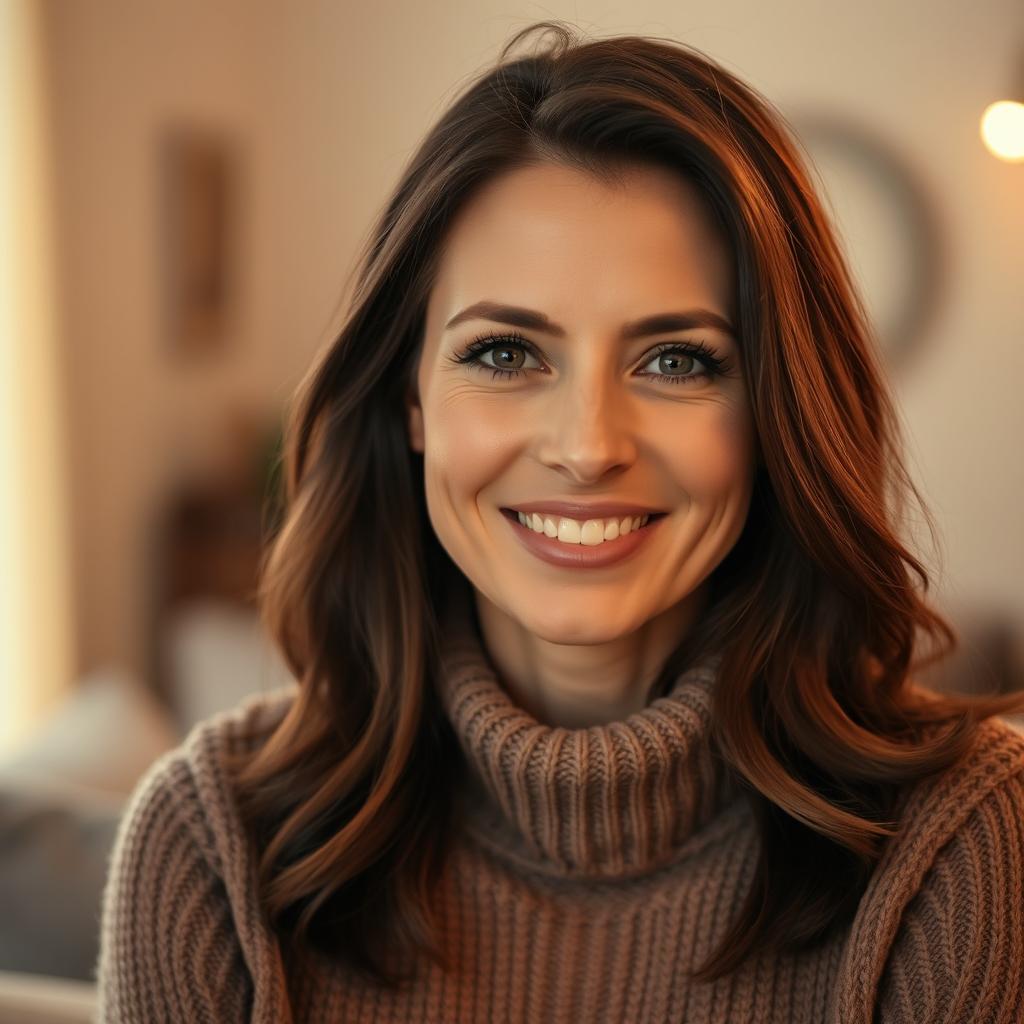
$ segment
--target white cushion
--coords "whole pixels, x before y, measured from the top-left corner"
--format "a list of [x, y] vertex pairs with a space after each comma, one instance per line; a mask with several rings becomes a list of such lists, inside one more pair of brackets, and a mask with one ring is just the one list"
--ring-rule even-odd
[[197, 723], [220, 711], [235, 707], [241, 700], [253, 694], [269, 692], [292, 681], [282, 657], [266, 636], [256, 612], [213, 599], [202, 599], [185, 604], [169, 618], [165, 627], [171, 682], [169, 698], [179, 731], [185, 734]]
[[84, 676], [71, 694], [24, 744], [0, 761], [0, 785], [30, 787], [84, 799], [127, 798], [144, 771], [161, 754], [180, 743], [182, 736], [169, 711], [131, 675], [118, 669], [102, 669]]

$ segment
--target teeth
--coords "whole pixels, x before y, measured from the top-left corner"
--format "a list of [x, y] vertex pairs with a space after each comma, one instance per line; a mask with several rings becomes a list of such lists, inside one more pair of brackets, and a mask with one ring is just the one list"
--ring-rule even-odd
[[529, 514], [518, 512], [518, 519], [521, 524], [537, 533], [542, 533], [549, 537], [556, 538], [562, 543], [590, 546], [595, 546], [634, 531], [647, 524], [650, 515], [605, 519], [592, 519], [580, 521], [565, 517], [552, 517], [535, 513]]

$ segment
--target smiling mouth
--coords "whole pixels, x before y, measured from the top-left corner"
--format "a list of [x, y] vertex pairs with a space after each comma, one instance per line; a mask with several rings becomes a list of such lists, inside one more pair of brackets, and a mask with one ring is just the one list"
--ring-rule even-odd
[[[547, 515], [536, 513], [548, 522], [546, 530], [536, 530], [528, 523], [523, 523], [517, 510], [501, 507], [500, 512], [507, 518], [519, 526], [541, 537], [545, 536], [558, 539], [573, 546], [582, 543], [588, 546], [600, 546], [602, 542], [600, 538], [601, 524], [608, 526], [615, 521], [621, 524], [624, 519], [629, 518], [633, 521], [628, 533], [636, 533], [644, 530], [661, 519], [667, 517], [668, 512], [648, 513], [642, 516], [622, 517], [595, 517], [591, 519], [577, 519], [560, 515]], [[605, 533], [604, 542], [627, 534], [620, 534], [618, 526], [614, 526], [611, 534]], [[599, 524], [595, 535], [594, 527], [585, 528], [585, 524]], [[562, 527], [563, 520], [574, 525], [570, 527]], [[527, 521], [533, 514], [526, 514]], [[568, 530], [569, 535], [564, 534], [563, 530]]]
[[620, 563], [645, 548], [652, 531], [669, 513], [665, 512], [625, 517], [619, 522], [604, 520], [574, 520], [564, 516], [543, 515], [544, 529], [535, 530], [532, 522], [524, 523], [515, 509], [500, 508], [501, 514], [509, 520], [515, 534], [530, 552], [542, 560], [564, 569], [602, 569]]
[[[581, 525], [588, 520], [564, 516], [560, 514], [553, 514], [547, 515], [540, 513], [543, 518], [548, 518], [553, 519], [556, 523], [563, 518], [567, 518]], [[655, 513], [648, 513], [644, 516], [647, 520], [646, 525], [665, 517], [669, 513], [665, 512], [659, 512]], [[500, 510], [502, 514], [511, 519], [518, 521], [519, 513], [513, 509], [502, 507]], [[595, 520], [603, 521], [610, 519], [621, 519], [625, 517], [607, 516], [601, 517], [591, 517]]]

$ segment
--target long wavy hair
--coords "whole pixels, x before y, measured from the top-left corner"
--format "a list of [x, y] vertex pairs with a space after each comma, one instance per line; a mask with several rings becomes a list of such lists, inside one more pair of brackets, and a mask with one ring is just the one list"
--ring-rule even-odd
[[[671, 40], [633, 36], [582, 40], [563, 22], [542, 21], [512, 36], [494, 66], [465, 86], [417, 149], [364, 246], [342, 327], [304, 379], [289, 411], [283, 452], [284, 514], [263, 559], [258, 595], [264, 622], [300, 686], [281, 723], [236, 754], [234, 783], [249, 839], [258, 853], [262, 907], [289, 957], [313, 950], [346, 960], [391, 988], [407, 980], [388, 954], [421, 952], [448, 970], [432, 896], [455, 824], [451, 796], [461, 765], [458, 744], [438, 697], [440, 611], [451, 588], [468, 584], [435, 537], [425, 509], [422, 456], [410, 448], [404, 402], [424, 326], [426, 305], [448, 224], [476, 190], [508, 169], [554, 160], [609, 181], [624, 167], [648, 164], [670, 169], [699, 187], [731, 243], [738, 286], [738, 331], [758, 445], [757, 474], [745, 531], [711, 576], [707, 609], [667, 660], [655, 689], [664, 694], [678, 673], [712, 651], [723, 652], [713, 709], [713, 738], [752, 805], [761, 841], [759, 864], [746, 900], [718, 948], [691, 975], [706, 982], [726, 974], [757, 948], [804, 949], [851, 920], [883, 845], [896, 832], [900, 797], [914, 781], [942, 772], [968, 752], [980, 720], [1024, 708], [1024, 695], [938, 694], [911, 675], [954, 651], [957, 632], [925, 599], [929, 572], [902, 540], [907, 496], [913, 494], [935, 540], [935, 526], [903, 463], [900, 429], [870, 324], [837, 239], [786, 121], [765, 98], [698, 50]], [[535, 33], [537, 46], [516, 57], [512, 51]]]

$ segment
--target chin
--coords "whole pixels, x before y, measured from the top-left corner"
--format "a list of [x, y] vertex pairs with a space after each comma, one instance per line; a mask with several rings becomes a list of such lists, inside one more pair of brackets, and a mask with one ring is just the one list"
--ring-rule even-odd
[[632, 627], [627, 628], [613, 624], [595, 622], [592, 616], [567, 614], [535, 622], [533, 615], [524, 619], [520, 617], [520, 622], [527, 631], [540, 639], [553, 644], [572, 646], [592, 646], [612, 642], [633, 631]]

